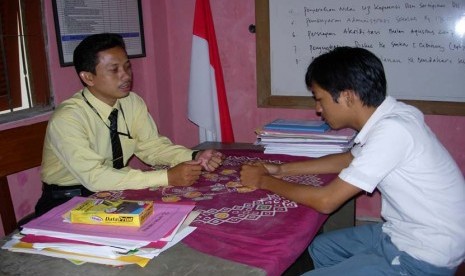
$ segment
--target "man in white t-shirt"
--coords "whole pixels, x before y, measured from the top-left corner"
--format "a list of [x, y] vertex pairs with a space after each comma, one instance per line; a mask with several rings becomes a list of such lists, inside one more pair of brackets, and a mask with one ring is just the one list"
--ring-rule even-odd
[[[465, 183], [463, 175], [454, 160], [425, 123], [423, 114], [415, 108], [386, 95], [386, 80], [383, 66], [380, 59], [367, 50], [361, 48], [339, 47], [314, 59], [307, 70], [306, 83], [313, 93], [316, 103], [316, 110], [333, 129], [350, 128], [358, 131], [353, 149], [345, 153], [330, 155], [310, 160], [279, 165], [258, 163], [242, 166], [241, 179], [244, 185], [268, 190], [315, 209], [323, 213], [330, 214], [348, 200], [363, 191], [371, 193], [376, 189], [380, 191], [382, 199], [381, 213], [384, 223], [367, 225], [330, 232], [316, 237], [308, 249], [316, 269], [304, 275], [453, 275], [465, 257]], [[296, 184], [283, 181], [281, 176], [301, 174], [319, 174], [338, 173], [338, 177], [324, 187], [316, 187]]]

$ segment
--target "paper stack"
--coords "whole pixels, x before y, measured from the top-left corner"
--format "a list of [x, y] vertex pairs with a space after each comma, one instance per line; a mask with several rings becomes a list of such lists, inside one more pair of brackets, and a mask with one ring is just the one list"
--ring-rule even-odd
[[35, 219], [24, 225], [21, 233], [13, 236], [2, 248], [15, 252], [38, 254], [67, 259], [77, 264], [88, 262], [120, 266], [121, 265], [136, 264], [143, 267], [152, 259], [190, 234], [195, 228], [187, 225], [194, 219], [189, 216], [195, 205], [187, 204], [155, 204], [153, 213], [141, 227], [115, 226], [83, 224], [75, 224], [63, 219], [63, 216], [78, 204], [84, 202], [87, 198], [75, 197], [65, 203], [57, 207], [40, 217]]
[[284, 154], [297, 156], [318, 157], [324, 156], [329, 154], [345, 152], [352, 147], [354, 138], [357, 133], [352, 129], [332, 130], [325, 122], [318, 120], [293, 120], [279, 119], [265, 125], [260, 129], [256, 130], [257, 139], [255, 144], [264, 146], [265, 153], [274, 154]]

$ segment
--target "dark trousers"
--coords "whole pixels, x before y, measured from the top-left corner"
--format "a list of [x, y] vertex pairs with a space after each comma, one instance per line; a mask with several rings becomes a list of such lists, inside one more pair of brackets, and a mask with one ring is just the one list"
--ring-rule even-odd
[[42, 191], [42, 195], [39, 199], [35, 207], [35, 218], [42, 215], [57, 206], [62, 204], [66, 202], [75, 196], [81, 196], [86, 197], [94, 193], [87, 189], [82, 185], [66, 186], [62, 186], [51, 184], [43, 183]]

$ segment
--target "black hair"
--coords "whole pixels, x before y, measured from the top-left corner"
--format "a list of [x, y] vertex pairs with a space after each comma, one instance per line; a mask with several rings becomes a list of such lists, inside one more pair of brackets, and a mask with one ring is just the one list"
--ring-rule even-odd
[[315, 58], [308, 67], [305, 79], [306, 85], [310, 88], [314, 81], [322, 88], [330, 93], [336, 103], [341, 92], [345, 90], [353, 90], [359, 97], [362, 103], [366, 106], [378, 107], [383, 102], [386, 97], [386, 79], [384, 69], [381, 60], [368, 50], [362, 48], [342, 47], [336, 47], [336, 48]]
[[73, 55], [73, 61], [75, 69], [78, 74], [83, 71], [90, 72], [94, 74], [96, 73], [96, 66], [98, 63], [98, 53], [102, 51], [116, 47], [119, 47], [126, 50], [125, 44], [123, 39], [121, 35], [113, 33], [101, 33], [88, 36], [82, 40], [79, 44], [75, 49]]

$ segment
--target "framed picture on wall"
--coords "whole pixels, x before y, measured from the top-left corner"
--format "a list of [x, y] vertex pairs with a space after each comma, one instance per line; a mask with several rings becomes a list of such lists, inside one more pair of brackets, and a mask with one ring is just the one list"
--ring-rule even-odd
[[129, 58], [145, 57], [145, 52], [144, 33], [142, 15], [141, 0], [126, 0], [122, 1], [108, 0], [79, 1], [67, 0], [53, 0], [54, 18], [61, 67], [73, 65], [73, 53], [78, 44], [86, 37], [93, 34], [102, 33], [118, 33], [123, 37]]

